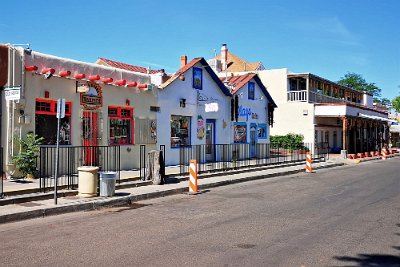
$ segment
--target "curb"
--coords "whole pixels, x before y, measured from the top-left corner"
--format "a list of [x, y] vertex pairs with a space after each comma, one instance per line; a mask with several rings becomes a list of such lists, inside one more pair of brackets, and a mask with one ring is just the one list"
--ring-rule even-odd
[[[40, 190], [36, 188], [37, 189], [26, 189], [19, 191], [14, 191], [4, 193], [7, 197], [0, 200], [0, 206], [30, 202], [39, 200], [43, 200], [52, 199], [55, 193], [50, 191], [45, 193], [40, 192]], [[303, 165], [303, 162], [299, 161], [300, 162], [293, 162], [286, 164], [276, 164], [265, 166], [255, 166], [251, 168], [247, 167], [229, 170], [229, 175], [231, 175], [249, 172], [259, 171], [279, 168], [283, 166], [288, 167]], [[132, 188], [150, 185], [152, 185], [152, 181], [144, 181], [137, 178], [129, 178], [118, 184], [116, 184], [116, 190], [127, 188]], [[214, 171], [204, 171], [199, 175], [199, 179], [222, 176], [226, 176], [228, 174], [223, 171], [212, 172]], [[78, 190], [71, 190], [65, 191], [61, 190], [57, 193], [59, 197], [73, 196], [78, 194]], [[166, 174], [165, 179], [172, 178], [176, 179], [181, 182], [189, 179], [188, 175], [183, 176], [167, 175]]]
[[[52, 207], [17, 213], [13, 213], [4, 215], [0, 215], [0, 224], [31, 219], [63, 214], [67, 213], [100, 209], [105, 207], [120, 206], [143, 200], [158, 198], [188, 192], [187, 186], [179, 188], [136, 195], [123, 196], [118, 198], [116, 198], [95, 200], [90, 202], [80, 203], [69, 205], [69, 204]], [[215, 182], [208, 184], [200, 185], [198, 189], [204, 189], [246, 182], [256, 180], [267, 179], [267, 178], [283, 176], [304, 172], [303, 168], [300, 169], [289, 171], [246, 177], [239, 179], [233, 179]], [[346, 165], [343, 163], [331, 163], [328, 165], [316, 167], [315, 170], [320, 169], [331, 168]]]

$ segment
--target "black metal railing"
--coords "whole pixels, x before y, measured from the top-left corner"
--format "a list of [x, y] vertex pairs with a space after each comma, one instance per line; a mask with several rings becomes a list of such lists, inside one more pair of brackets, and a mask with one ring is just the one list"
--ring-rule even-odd
[[[141, 180], [144, 180], [146, 175], [146, 168], [147, 154], [147, 150], [146, 145], [140, 145], [139, 156], [139, 175]], [[162, 155], [163, 165], [161, 169], [159, 169], [163, 172], [165, 171], [164, 167], [165, 167], [166, 154], [165, 145], [159, 145], [159, 150], [161, 151]], [[165, 173], [162, 173], [162, 175], [165, 175]]]
[[4, 167], [3, 169], [4, 164], [3, 155], [3, 149], [4, 148], [0, 147], [0, 170], [1, 178], [0, 176], [1, 181], [0, 182], [0, 199], [4, 197], [4, 183], [3, 179], [5, 178]]
[[[76, 189], [78, 184], [78, 177], [77, 168], [81, 166], [98, 166], [100, 171], [114, 171], [118, 173], [117, 182], [120, 182], [120, 146], [61, 146], [59, 150], [58, 181], [57, 183], [61, 188]], [[38, 172], [36, 176], [40, 178], [40, 187], [41, 191], [51, 190], [54, 185], [55, 169], [55, 157], [57, 150], [55, 146], [41, 146], [37, 164], [38, 168]]]
[[287, 146], [266, 143], [264, 144], [226, 144], [196, 145], [186, 146], [180, 148], [180, 175], [186, 175], [189, 171], [190, 160], [195, 159], [198, 164], [198, 172], [226, 171], [228, 170], [277, 164], [305, 161], [306, 155], [309, 151], [311, 153], [314, 161], [325, 161], [329, 156], [329, 147], [327, 143], [320, 143], [314, 144], [306, 143], [296, 146], [287, 145]]

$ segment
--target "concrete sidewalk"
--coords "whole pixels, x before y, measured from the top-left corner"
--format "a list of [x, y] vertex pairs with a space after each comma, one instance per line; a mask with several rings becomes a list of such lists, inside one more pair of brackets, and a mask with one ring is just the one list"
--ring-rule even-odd
[[[148, 181], [146, 186], [140, 186], [142, 182], [138, 181], [137, 186], [116, 189], [116, 195], [113, 197], [104, 197], [82, 198], [78, 197], [76, 191], [59, 191], [58, 205], [54, 205], [54, 199], [41, 199], [41, 194], [33, 194], [23, 196], [29, 200], [20, 202], [20, 203], [4, 205], [0, 206], [0, 223], [4, 223], [72, 212], [97, 209], [102, 207], [106, 207], [131, 204], [133, 202], [151, 198], [155, 198], [175, 194], [183, 193], [188, 191], [188, 177], [173, 177], [169, 176], [165, 185], [150, 185]], [[260, 168], [256, 170], [242, 170], [230, 173], [214, 173], [201, 175], [198, 180], [199, 190], [203, 190], [208, 188], [243, 182], [304, 172], [305, 170], [305, 164], [297, 164], [289, 166], [278, 166], [271, 168]], [[313, 163], [313, 170], [340, 166], [345, 164], [332, 161]], [[54, 194], [50, 191], [46, 197], [50, 197]], [[6, 199], [1, 201], [8, 201]]]
[[[139, 180], [127, 183], [122, 183], [116, 187], [116, 195], [113, 197], [103, 197], [83, 198], [77, 197], [77, 191], [59, 191], [58, 198], [58, 205], [54, 205], [53, 193], [49, 192], [48, 194], [36, 193], [2, 199], [0, 205], [0, 223], [4, 223], [72, 212], [98, 209], [104, 207], [127, 205], [145, 199], [161, 197], [174, 194], [184, 193], [188, 191], [188, 177], [182, 177], [170, 175], [165, 185], [152, 185], [150, 181], [143, 182]], [[305, 172], [305, 163], [297, 163], [289, 165], [281, 165], [244, 169], [228, 172], [224, 172], [208, 173], [200, 175], [198, 180], [199, 190], [203, 190], [208, 188], [267, 178]], [[324, 168], [330, 168], [345, 165], [357, 164], [361, 162], [360, 160], [346, 160], [339, 157], [331, 157], [329, 161], [323, 162], [313, 163], [313, 171]], [[379, 160], [379, 158], [367, 158], [362, 161]]]

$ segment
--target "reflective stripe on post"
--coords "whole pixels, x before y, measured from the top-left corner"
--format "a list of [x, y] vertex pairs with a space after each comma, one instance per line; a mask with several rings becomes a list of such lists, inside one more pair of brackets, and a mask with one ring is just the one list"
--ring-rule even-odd
[[383, 148], [382, 151], [382, 160], [386, 160], [387, 158], [387, 152], [386, 148]]
[[198, 192], [197, 177], [197, 161], [195, 160], [190, 160], [190, 169], [189, 186], [189, 193], [196, 193]]
[[308, 173], [312, 173], [312, 155], [311, 153], [307, 153], [306, 156], [306, 172]]

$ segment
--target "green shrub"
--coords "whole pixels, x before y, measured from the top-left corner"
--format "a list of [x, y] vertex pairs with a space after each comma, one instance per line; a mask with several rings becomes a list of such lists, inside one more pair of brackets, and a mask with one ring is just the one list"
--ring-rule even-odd
[[288, 134], [283, 136], [279, 135], [274, 136], [270, 136], [270, 142], [272, 146], [282, 148], [289, 149], [290, 151], [297, 150], [304, 150], [308, 151], [308, 148], [304, 146], [304, 136], [300, 134], [296, 134], [290, 133]]
[[39, 153], [40, 146], [45, 138], [39, 137], [32, 133], [28, 133], [25, 139], [17, 139], [17, 141], [21, 147], [21, 151], [18, 155], [14, 156], [12, 161], [15, 165], [18, 170], [25, 176], [29, 174], [34, 175], [36, 171], [36, 158], [38, 157]]

